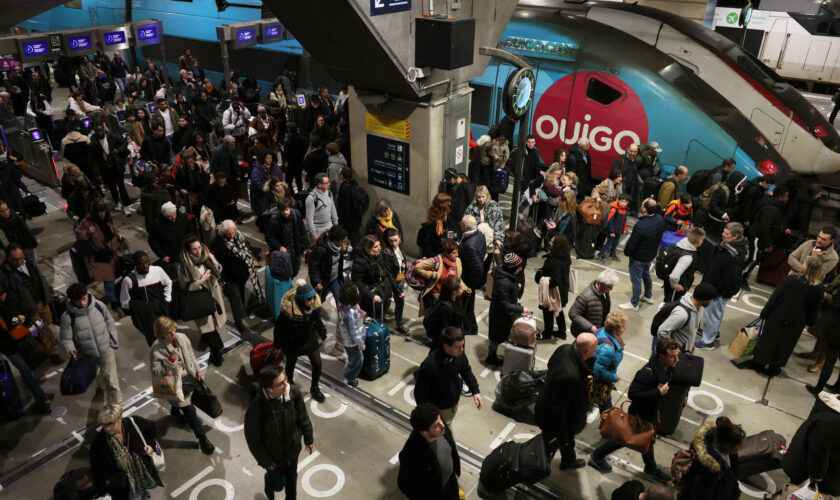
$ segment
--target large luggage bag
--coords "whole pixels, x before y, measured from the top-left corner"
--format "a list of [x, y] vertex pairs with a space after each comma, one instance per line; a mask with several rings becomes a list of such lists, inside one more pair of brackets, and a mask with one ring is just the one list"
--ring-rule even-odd
[[265, 270], [266, 298], [271, 316], [275, 320], [280, 312], [280, 304], [283, 296], [291, 289], [293, 284], [291, 279], [281, 281], [272, 277], [269, 267], [266, 265]]
[[509, 343], [505, 343], [504, 360], [503, 359], [502, 374], [503, 376], [516, 371], [533, 371], [535, 363], [535, 348], [517, 346]]
[[3, 359], [0, 362], [0, 424], [19, 418], [23, 413], [23, 409], [18, 389], [15, 382], [14, 376], [11, 370], [11, 366], [7, 360]]
[[382, 322], [373, 319], [371, 322], [365, 324], [366, 331], [365, 346], [363, 353], [363, 365], [359, 376], [366, 380], [374, 380], [380, 377], [389, 371], [390, 367], [390, 332], [388, 327]]
[[680, 420], [681, 414], [686, 404], [690, 386], [674, 385], [673, 382], [669, 384], [669, 389], [668, 393], [660, 398], [659, 403], [659, 416], [660, 420], [657, 426], [657, 434], [662, 435], [669, 435], [674, 433]]
[[781, 248], [777, 248], [767, 254], [759, 265], [756, 281], [773, 286], [777, 285], [785, 275], [789, 274], [791, 270], [788, 260], [789, 252]]
[[63, 474], [53, 489], [54, 500], [89, 500], [97, 497], [96, 490], [90, 469], [84, 468], [71, 470]]
[[747, 437], [744, 448], [739, 452], [738, 465], [738, 479], [743, 481], [749, 476], [782, 468], [782, 449], [786, 444], [786, 438], [772, 430], [766, 430], [757, 434]]
[[479, 478], [482, 492], [491, 494], [498, 493], [519, 483], [533, 484], [547, 477], [551, 471], [550, 466], [553, 455], [552, 449], [546, 444], [542, 435], [538, 435], [523, 443], [509, 441], [499, 446], [486, 457], [482, 464]]
[[62, 395], [74, 395], [83, 394], [96, 377], [96, 367], [93, 363], [86, 359], [80, 358], [71, 358], [61, 377], [60, 384], [60, 391]]
[[495, 392], [495, 399], [492, 406], [493, 410], [507, 416], [515, 415], [522, 411], [535, 402], [545, 382], [547, 370], [539, 371], [525, 371], [513, 372], [503, 377], [496, 387]]
[[575, 236], [574, 247], [578, 259], [592, 259], [595, 255], [595, 242], [600, 232], [600, 225], [587, 224], [581, 216], [577, 214], [577, 220], [576, 225], [577, 233]]
[[704, 358], [690, 353], [681, 352], [679, 356], [679, 361], [674, 368], [670, 381], [671, 384], [693, 387], [699, 387], [702, 381], [702, 377], [704, 368]]

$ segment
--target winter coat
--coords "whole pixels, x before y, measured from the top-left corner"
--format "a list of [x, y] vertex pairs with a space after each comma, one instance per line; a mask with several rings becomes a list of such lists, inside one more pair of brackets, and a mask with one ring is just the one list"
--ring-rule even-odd
[[577, 144], [573, 144], [569, 149], [565, 164], [566, 169], [567, 171], [576, 173], [580, 181], [581, 185], [588, 187], [591, 185], [591, 168], [592, 164], [590, 154], [586, 151], [582, 150]]
[[484, 261], [487, 243], [483, 234], [477, 230], [463, 234], [459, 247], [459, 258], [462, 264], [463, 272], [463, 278], [466, 285], [474, 290], [483, 286], [486, 279], [486, 274], [484, 270]]
[[99, 138], [94, 134], [91, 138], [89, 146], [93, 157], [97, 164], [99, 172], [103, 175], [106, 181], [115, 182], [124, 175], [126, 160], [128, 154], [126, 142], [119, 136], [111, 134], [106, 134], [105, 139], [106, 137], [110, 152], [106, 155]]
[[632, 403], [627, 411], [648, 422], [658, 423], [660, 393], [659, 384], [663, 384], [669, 381], [672, 369], [664, 370], [657, 359], [658, 355], [654, 354], [648, 363], [637, 371], [628, 390], [628, 396]]
[[765, 319], [764, 328], [754, 349], [754, 361], [764, 365], [769, 364], [779, 367], [785, 366], [805, 326], [814, 324], [822, 300], [824, 289], [822, 285], [810, 285], [803, 276], [787, 275], [780, 281], [760, 313], [760, 317]]
[[500, 206], [496, 201], [488, 199], [485, 204], [484, 209], [484, 218], [481, 217], [481, 211], [475, 202], [471, 203], [465, 211], [465, 215], [471, 215], [475, 217], [478, 225], [485, 221], [493, 230], [494, 236], [492, 239], [500, 244], [504, 242], [505, 230], [506, 226], [503, 213]]
[[451, 326], [463, 329], [464, 325], [464, 313], [457, 303], [447, 299], [440, 299], [424, 313], [423, 326], [426, 331], [427, 336], [432, 340], [434, 346], [440, 345], [440, 336], [443, 329], [448, 326]]
[[366, 337], [365, 314], [358, 305], [353, 306], [342, 306], [338, 308], [338, 319], [336, 327], [336, 341], [345, 347], [364, 346]]
[[836, 350], [840, 351], [840, 328], [836, 328], [840, 321], [840, 278], [835, 278], [826, 288], [825, 292], [830, 296], [823, 299], [816, 321], [809, 331], [819, 339], [826, 341], [830, 349]]
[[590, 285], [579, 294], [568, 312], [571, 323], [570, 331], [575, 337], [582, 332], [590, 332], [593, 326], [599, 327], [603, 325], [606, 317], [610, 311], [611, 303], [609, 294], [604, 295], [597, 291], [595, 287], [595, 280]]
[[222, 280], [226, 283], [241, 286], [245, 285], [248, 281], [250, 277], [248, 264], [228, 249], [225, 243], [225, 236], [221, 235], [217, 235], [210, 244], [210, 249], [222, 268], [221, 274]]
[[141, 210], [142, 210], [146, 229], [151, 241], [154, 232], [152, 228], [160, 216], [160, 210], [161, 206], [172, 199], [167, 189], [154, 183], [153, 185], [144, 185], [141, 190], [140, 198]]
[[[110, 495], [113, 500], [128, 500], [130, 493], [130, 487], [127, 475], [119, 467], [108, 444], [108, 436], [103, 429], [99, 431], [92, 441], [90, 449], [90, 465], [92, 478], [97, 492], [102, 495]], [[143, 441], [153, 447], [156, 437], [155, 423], [136, 415], [128, 418], [123, 418], [121, 423], [127, 446], [131, 453], [140, 456], [147, 470], [158, 486], [164, 486], [150, 456], [145, 453]], [[131, 421], [134, 421], [142, 434], [141, 438]]]
[[750, 226], [755, 218], [763, 198], [765, 191], [759, 184], [759, 179], [757, 178], [743, 183], [743, 189], [737, 198], [737, 202], [739, 209], [739, 220], [742, 222], [750, 222]]
[[[117, 235], [117, 230], [113, 220], [109, 221], [108, 225], [114, 236], [110, 240], [106, 240], [104, 235], [98, 224], [86, 217], [75, 230], [77, 239], [83, 241], [89, 241], [93, 250], [93, 254], [90, 258], [91, 272], [95, 281], [110, 282], [116, 280], [116, 253], [120, 248], [120, 241]], [[98, 249], [103, 251], [107, 249], [111, 251], [111, 259], [106, 262], [99, 262], [94, 257]], [[94, 227], [94, 233], [89, 232], [90, 227]]]
[[539, 393], [534, 410], [535, 422], [547, 439], [558, 439], [561, 445], [574, 443], [574, 436], [582, 431], [586, 425], [586, 416], [590, 406], [588, 399], [589, 395], [589, 384], [587, 379], [592, 373], [587, 364], [574, 348], [574, 344], [564, 344], [557, 348], [548, 361], [546, 381], [544, 387]]
[[722, 244], [718, 246], [703, 276], [702, 283], [709, 283], [715, 286], [720, 297], [730, 298], [740, 290], [741, 280], [741, 274], [748, 255], [748, 243], [746, 239], [741, 237], [728, 244]]
[[353, 261], [351, 279], [358, 287], [360, 295], [360, 304], [363, 310], [373, 317], [379, 317], [374, 310], [373, 298], [378, 295], [382, 300], [381, 304], [385, 304], [397, 289], [394, 279], [387, 270], [382, 253], [375, 255], [368, 254], [360, 246]]
[[611, 172], [621, 171], [622, 175], [622, 184], [623, 192], [630, 194], [632, 195], [634, 200], [638, 198], [639, 182], [638, 166], [636, 160], [630, 160], [628, 156], [625, 154], [618, 157], [612, 162]]
[[187, 236], [195, 233], [195, 229], [185, 214], [178, 212], [174, 222], [170, 220], [162, 215], [158, 215], [156, 220], [149, 234], [149, 245], [156, 256], [160, 259], [166, 257], [170, 257], [170, 263], [174, 264], [178, 259], [182, 250], [184, 241]]
[[[356, 229], [360, 227], [362, 223], [362, 217], [359, 213], [362, 207], [358, 207], [355, 202], [355, 198], [352, 193], [358, 186], [358, 182], [354, 179], [350, 179], [342, 182], [338, 189], [338, 195], [335, 201], [335, 206], [338, 219], [340, 224], [347, 229]], [[395, 214], [395, 226], [397, 220]], [[397, 226], [398, 230], [401, 230], [400, 226]]]
[[200, 368], [189, 339], [185, 334], [175, 333], [175, 341], [179, 351], [178, 359], [174, 363], [170, 361], [174, 347], [168, 341], [157, 339], [150, 348], [149, 363], [152, 379], [152, 385], [156, 384], [167, 374], [173, 374], [177, 394], [165, 397], [152, 393], [156, 397], [166, 400], [176, 407], [185, 407], [191, 404], [188, 394], [184, 394], [182, 384], [185, 376], [189, 375], [195, 379], [200, 372]]
[[164, 136], [159, 138], [153, 135], [147, 135], [144, 139], [141, 145], [141, 156], [142, 160], [160, 165], [165, 163], [169, 164], [172, 157], [172, 148], [169, 140]]
[[[310, 255], [308, 266], [309, 279], [311, 286], [316, 287], [320, 284], [329, 289], [332, 266], [332, 252], [329, 246], [327, 237], [322, 237], [317, 240]], [[338, 264], [339, 268], [338, 277], [339, 283], [343, 282], [343, 275], [345, 251], [339, 250], [340, 255]]]
[[[791, 274], [799, 274], [805, 267], [805, 262], [811, 254], [811, 252], [816, 245], [816, 240], [808, 240], [803, 243], [788, 256], [788, 263], [791, 268]], [[821, 264], [820, 279], [826, 276], [838, 263], [838, 255], [833, 246], [829, 246], [819, 258]]]
[[681, 306], [675, 307], [668, 316], [662, 323], [657, 331], [657, 337], [662, 338], [672, 338], [676, 341], [683, 352], [692, 352], [697, 332], [699, 328], [701, 318], [697, 307], [695, 307], [689, 294], [684, 294], [680, 299]]
[[333, 155], [328, 155], [328, 161], [327, 174], [330, 181], [330, 189], [334, 197], [337, 197], [339, 188], [341, 183], [340, 176], [340, 172], [342, 168], [347, 166], [347, 162], [343, 154], [339, 152]]
[[642, 216], [633, 228], [633, 230], [625, 246], [624, 253], [633, 260], [643, 262], [651, 262], [656, 256], [662, 236], [666, 228], [666, 224], [664, 218], [658, 214]]
[[118, 349], [117, 330], [116, 325], [107, 306], [90, 294], [88, 294], [89, 302], [87, 308], [81, 308], [75, 305], [70, 299], [66, 299], [66, 312], [61, 316], [60, 325], [59, 341], [65, 353], [75, 352], [80, 356], [89, 358], [99, 359], [108, 348]]
[[256, 215], [260, 215], [268, 208], [264, 203], [264, 188], [267, 182], [273, 177], [283, 179], [283, 174], [277, 163], [272, 163], [269, 170], [261, 163], [253, 166], [250, 173], [250, 198], [252, 209]]
[[229, 184], [235, 185], [239, 175], [236, 148], [232, 150], [228, 150], [223, 142], [214, 148], [210, 160], [210, 167], [212, 172], [223, 171], [226, 175]]
[[431, 403], [440, 409], [446, 409], [454, 407], [460, 401], [463, 384], [466, 384], [471, 393], [475, 395], [480, 393], [479, 385], [473, 373], [466, 352], [457, 357], [450, 357], [441, 346], [431, 351], [414, 374], [415, 382], [414, 396], [417, 404]]
[[471, 195], [469, 183], [466, 180], [452, 185], [446, 183], [444, 192], [452, 197], [451, 208], [451, 215], [454, 220], [460, 221], [464, 214], [468, 205], [470, 204]]
[[625, 233], [627, 228], [626, 222], [627, 216], [627, 207], [621, 207], [619, 201], [610, 202], [610, 209], [606, 214], [602, 215], [607, 219], [606, 224], [606, 233], [609, 234], [621, 235]]
[[[227, 319], [225, 308], [224, 296], [219, 282], [216, 278], [212, 276], [202, 285], [197, 281], [192, 281], [190, 277], [186, 275], [185, 268], [183, 264], [179, 267], [179, 280], [182, 291], [195, 291], [201, 289], [209, 291], [220, 308], [211, 315], [195, 320], [196, 327], [202, 334], [209, 333], [223, 329]], [[212, 259], [208, 259], [207, 265], [214, 265]], [[221, 265], [219, 264], [216, 269], [221, 272]]]
[[[375, 215], [372, 213], [365, 226], [364, 233], [366, 235], [371, 234], [377, 237], [382, 242], [386, 228], [380, 225], [379, 221]], [[399, 234], [402, 242], [403, 240], [403, 228], [398, 214], [392, 210], [392, 224]], [[383, 246], [387, 246], [385, 242], [383, 240]], [[341, 206], [341, 200], [338, 205]]]
[[281, 311], [275, 322], [274, 345], [280, 348], [289, 356], [307, 355], [317, 350], [326, 338], [326, 330], [320, 315], [321, 300], [319, 296], [315, 295], [315, 304], [310, 312], [304, 312], [295, 298], [296, 288], [293, 288], [285, 294], [281, 300]]
[[[11, 213], [9, 217], [4, 219], [0, 219], [0, 231], [2, 231], [2, 238], [0, 238], [3, 248], [10, 243], [15, 242], [21, 245], [22, 249], [35, 249], [38, 245], [38, 241], [32, 234], [24, 218], [13, 213]], [[8, 186], [4, 186], [1, 182], [0, 184], [4, 189], [8, 189]]]
[[[600, 203], [599, 208], [602, 215], [608, 213], [609, 209], [609, 204], [618, 200], [619, 196], [624, 192], [622, 184], [614, 184], [613, 181], [607, 178], [594, 187], [591, 193], [591, 198], [600, 198]], [[612, 190], [612, 197], [610, 194], [610, 190]]]
[[784, 203], [774, 200], [760, 207], [755, 214], [755, 220], [749, 227], [747, 234], [750, 239], [758, 238], [757, 248], [763, 250], [776, 244], [782, 234], [782, 222], [784, 207]]
[[293, 258], [301, 256], [309, 246], [309, 241], [303, 219], [299, 211], [295, 208], [291, 208], [289, 220], [284, 220], [280, 214], [273, 215], [268, 219], [266, 233], [266, 242], [271, 250], [277, 250], [284, 245]]
[[820, 493], [840, 496], [840, 432], [837, 431], [840, 426], [840, 400], [837, 395], [833, 395], [823, 392], [818, 397], [806, 421], [800, 425], [790, 442], [787, 453], [783, 455], [782, 468], [794, 484], [800, 484], [810, 478], [818, 481]]
[[660, 208], [664, 210], [670, 203], [678, 199], [680, 195], [679, 192], [679, 182], [673, 174], [664, 180], [661, 185], [657, 195], [657, 202]]
[[302, 449], [301, 437], [306, 445], [314, 444], [313, 428], [300, 392], [294, 384], [289, 384], [285, 404], [279, 399], [268, 398], [263, 389], [249, 404], [244, 417], [244, 431], [247, 444], [258, 465], [266, 469], [274, 463], [280, 467], [297, 462]]
[[802, 189], [790, 203], [784, 217], [784, 226], [792, 230], [796, 230], [804, 234], [809, 234], [810, 222], [814, 206], [816, 205], [816, 201], [812, 197], [808, 195], [807, 189]]
[[596, 351], [593, 372], [594, 378], [611, 383], [618, 382], [617, 369], [623, 358], [623, 347], [616, 337], [607, 332], [605, 328], [600, 328], [597, 333], [597, 338], [599, 342]]
[[[444, 276], [442, 272], [444, 267], [442, 255], [436, 255], [435, 257], [426, 259], [415, 267], [415, 271], [419, 277], [425, 280], [426, 287], [421, 294], [421, 298], [431, 292]], [[460, 279], [463, 273], [463, 265], [459, 256], [456, 260], [456, 268], [455, 277]], [[460, 288], [465, 289], [466, 285], [462, 282]], [[433, 278], [433, 273], [437, 270], [437, 277]]]
[[550, 253], [546, 255], [546, 259], [541, 269], [543, 276], [550, 278], [549, 286], [558, 288], [562, 304], [564, 309], [568, 302], [568, 297], [570, 286], [571, 258], [555, 256]]
[[398, 487], [403, 494], [411, 500], [457, 500], [459, 496], [459, 487], [455, 478], [460, 475], [460, 460], [456, 444], [453, 438], [449, 427], [445, 425], [444, 435], [437, 439], [444, 439], [448, 442], [452, 452], [453, 475], [444, 486], [439, 463], [434, 452], [425, 438], [417, 431], [412, 431], [399, 455]]
[[684, 494], [680, 496], [680, 500], [737, 500], [740, 496], [738, 477], [738, 454], [729, 454], [729, 465], [724, 459], [720, 452], [713, 447], [717, 431], [715, 422], [708, 422], [700, 428], [695, 437], [692, 446], [696, 453], [693, 463], [687, 476]]
[[204, 198], [204, 203], [213, 213], [214, 219], [218, 224], [225, 220], [234, 220], [238, 217], [237, 196], [235, 184], [228, 183], [222, 186], [214, 182], [206, 188]]
[[500, 343], [508, 339], [514, 321], [523, 311], [523, 306], [518, 303], [519, 293], [517, 278], [502, 268], [498, 267], [491, 272], [494, 280], [491, 303], [488, 316], [489, 330], [488, 334], [490, 341]]

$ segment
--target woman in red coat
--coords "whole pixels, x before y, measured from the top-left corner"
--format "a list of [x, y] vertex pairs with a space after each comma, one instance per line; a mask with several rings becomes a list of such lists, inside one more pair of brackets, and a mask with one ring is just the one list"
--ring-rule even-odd
[[92, 204], [90, 212], [75, 229], [78, 241], [88, 241], [90, 249], [90, 259], [91, 269], [94, 280], [103, 282], [106, 298], [113, 310], [118, 310], [120, 306], [115, 293], [115, 286], [117, 259], [117, 253], [125, 249], [125, 238], [116, 227], [103, 200], [97, 198]]

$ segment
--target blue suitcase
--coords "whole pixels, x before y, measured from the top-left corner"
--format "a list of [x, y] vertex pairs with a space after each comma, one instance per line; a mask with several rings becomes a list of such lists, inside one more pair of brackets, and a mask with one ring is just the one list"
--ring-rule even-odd
[[265, 266], [265, 270], [266, 298], [272, 318], [276, 319], [280, 312], [280, 306], [282, 298], [292, 287], [292, 279], [282, 281], [274, 278], [271, 276], [269, 266]]
[[676, 231], [665, 231], [660, 242], [659, 246], [659, 250], [676, 244], [687, 236], [686, 232]]
[[96, 366], [87, 359], [77, 358], [75, 359], [70, 359], [62, 375], [60, 382], [60, 391], [62, 395], [76, 395], [84, 393], [96, 377]]
[[0, 362], [0, 423], [4, 423], [18, 418], [23, 414], [23, 410], [19, 393], [9, 362], [4, 359]]
[[374, 320], [366, 324], [366, 334], [363, 364], [360, 374], [360, 377], [366, 380], [374, 380], [380, 377], [389, 371], [390, 367], [390, 332], [388, 327], [382, 322]]

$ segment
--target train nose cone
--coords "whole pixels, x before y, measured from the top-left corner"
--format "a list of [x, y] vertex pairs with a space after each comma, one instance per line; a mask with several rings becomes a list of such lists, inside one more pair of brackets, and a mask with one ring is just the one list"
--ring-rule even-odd
[[816, 159], [811, 173], [815, 175], [830, 174], [840, 171], [840, 152], [825, 147], [820, 149], [820, 153]]

